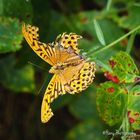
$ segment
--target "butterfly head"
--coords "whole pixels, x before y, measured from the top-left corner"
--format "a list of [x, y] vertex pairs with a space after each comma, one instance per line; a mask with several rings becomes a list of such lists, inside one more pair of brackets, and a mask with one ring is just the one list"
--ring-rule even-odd
[[49, 73], [53, 73], [57, 74], [64, 70], [67, 66], [67, 64], [65, 63], [60, 62], [56, 63], [54, 66], [53, 65], [49, 71]]

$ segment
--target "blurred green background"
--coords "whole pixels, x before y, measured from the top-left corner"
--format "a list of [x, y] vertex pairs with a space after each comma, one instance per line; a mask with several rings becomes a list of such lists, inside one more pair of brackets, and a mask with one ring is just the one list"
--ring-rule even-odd
[[[40, 111], [42, 98], [45, 90], [52, 76], [52, 75], [48, 73], [50, 66], [35, 54], [24, 40], [21, 31], [21, 26], [22, 22], [29, 23], [40, 28], [40, 40], [47, 43], [54, 41], [57, 35], [66, 32], [74, 32], [83, 36], [83, 39], [79, 41], [79, 47], [82, 52], [92, 52], [86, 56], [105, 65], [108, 59], [117, 52], [121, 50], [125, 50], [128, 40], [127, 38], [109, 49], [92, 56], [92, 54], [102, 47], [97, 37], [93, 21], [95, 18], [100, 25], [107, 45], [117, 39], [135, 27], [140, 24], [140, 1], [138, 0], [92, 0], [84, 1], [86, 0], [51, 0], [53, 1], [45, 0], [0, 0], [0, 140], [103, 140], [111, 138], [103, 134], [103, 131], [107, 130], [114, 131], [119, 126], [110, 127], [106, 125], [100, 118], [97, 111], [95, 94], [98, 84], [106, 80], [101, 70], [97, 67], [96, 77], [94, 81], [88, 89], [79, 94], [73, 95], [67, 94], [58, 98], [52, 105], [54, 116], [47, 124], [42, 124], [40, 120]], [[135, 39], [131, 54], [138, 67], [140, 66], [140, 37], [138, 34]]]

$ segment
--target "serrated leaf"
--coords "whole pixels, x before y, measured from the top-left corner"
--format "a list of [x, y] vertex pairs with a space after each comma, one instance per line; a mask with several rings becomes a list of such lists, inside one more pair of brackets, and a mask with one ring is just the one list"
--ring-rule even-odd
[[101, 117], [105, 122], [111, 126], [116, 124], [123, 120], [123, 113], [124, 109], [127, 99], [127, 92], [125, 88], [121, 85], [114, 83], [110, 81], [100, 84], [98, 88], [97, 87], [96, 98], [96, 102], [99, 113]]
[[140, 85], [137, 85], [131, 89], [128, 102], [128, 109], [127, 107], [128, 112], [128, 116], [129, 122], [131, 126], [131, 129], [135, 130], [139, 130], [140, 128]]
[[35, 88], [34, 81], [34, 73], [33, 69], [31, 65], [27, 65], [19, 69], [17, 68], [15, 68], [15, 60], [13, 56], [9, 56], [0, 60], [1, 70], [0, 77], [0, 81], [4, 86], [13, 91], [18, 92], [33, 92]]
[[103, 128], [102, 124], [98, 123], [100, 122], [94, 121], [88, 121], [90, 120], [86, 121], [78, 125], [69, 131], [67, 135], [66, 140], [105, 140], [106, 138], [107, 137], [103, 135]]
[[120, 82], [125, 83], [135, 82], [137, 79], [139, 72], [132, 58], [125, 52], [122, 52], [122, 51], [118, 53], [114, 56], [110, 58], [109, 62], [108, 62], [111, 68], [112, 68], [112, 72], [111, 73], [112, 75], [117, 77]]
[[4, 17], [0, 17], [0, 53], [14, 52], [20, 49], [21, 47], [22, 37], [23, 39], [21, 32], [21, 28], [20, 24], [21, 25], [17, 19], [6, 18]]

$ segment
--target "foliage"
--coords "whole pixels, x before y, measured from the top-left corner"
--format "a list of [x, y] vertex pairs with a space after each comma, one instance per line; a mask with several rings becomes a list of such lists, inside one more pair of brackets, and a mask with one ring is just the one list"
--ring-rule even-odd
[[[103, 0], [99, 1], [96, 0], [88, 1], [77, 0], [65, 1], [52, 0], [54, 1], [36, 0], [0, 0], [0, 62], [1, 70], [0, 75], [1, 91], [0, 104], [2, 112], [2, 118], [4, 123], [0, 123], [0, 127], [3, 128], [0, 134], [0, 139], [7, 139], [8, 133], [11, 139], [22, 139], [22, 134], [25, 139], [57, 139], [80, 140], [84, 139], [91, 140], [102, 140], [112, 138], [113, 140], [113, 135], [109, 136], [103, 134], [103, 131], [116, 132], [115, 129], [120, 132], [115, 139], [127, 139], [132, 135], [127, 135], [131, 132], [138, 135], [140, 131], [140, 77], [139, 71], [140, 63], [139, 35], [140, 21], [140, 5], [139, 1], [133, 0], [121, 0], [107, 1]], [[57, 35], [64, 32], [74, 32], [83, 36], [83, 39], [79, 41], [79, 47], [81, 50], [81, 54], [84, 53], [91, 61], [95, 61], [97, 70], [95, 79], [88, 89], [77, 95], [72, 95], [68, 94], [58, 98], [52, 105], [53, 110], [56, 111], [55, 115], [48, 124], [41, 124], [40, 119], [40, 103], [46, 87], [50, 80], [51, 75], [48, 73], [50, 66], [44, 62], [32, 51], [24, 40], [21, 31], [22, 22], [30, 23], [39, 27], [40, 29], [40, 40], [48, 43], [54, 41]], [[12, 109], [8, 102], [12, 102], [12, 106], [17, 105], [17, 101], [20, 109], [14, 115], [22, 113], [23, 116], [16, 117], [12, 116], [14, 119], [9, 119], [10, 114]], [[36, 93], [41, 91], [42, 95], [36, 97]], [[10, 134], [6, 127], [15, 129], [10, 132]], [[14, 103], [11, 94], [16, 97], [16, 101]], [[20, 123], [24, 125], [19, 129]], [[27, 62], [33, 62], [33, 65]], [[20, 104], [21, 99], [23, 105]], [[38, 107], [34, 107], [36, 103]], [[134, 138], [139, 136], [133, 136]]]

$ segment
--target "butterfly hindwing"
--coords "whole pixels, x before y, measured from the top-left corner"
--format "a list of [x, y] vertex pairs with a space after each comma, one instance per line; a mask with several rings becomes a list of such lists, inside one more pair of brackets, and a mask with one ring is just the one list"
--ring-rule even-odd
[[[65, 87], [68, 93], [69, 92], [71, 94], [78, 93], [86, 89], [92, 82], [95, 76], [95, 63], [91, 62], [89, 62], [83, 61], [83, 65], [82, 62], [77, 69], [74, 70], [78, 72], [74, 72], [76, 73], [74, 74], [72, 73], [72, 69], [71, 72], [71, 74], [69, 73], [71, 75], [73, 74], [74, 75], [68, 80], [70, 81], [66, 82], [68, 83], [64, 85], [67, 87]], [[81, 64], [81, 68], [80, 66]]]
[[53, 113], [50, 107], [50, 103], [52, 103], [54, 99], [56, 99], [59, 95], [64, 94], [65, 94], [64, 86], [63, 86], [62, 82], [61, 82], [59, 77], [57, 76], [59, 75], [54, 75], [51, 80], [46, 90], [42, 101], [41, 114], [41, 121], [44, 123], [48, 122], [53, 115]]

